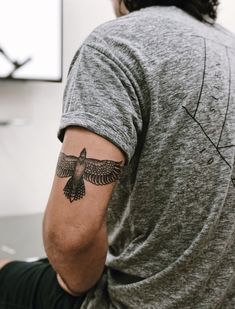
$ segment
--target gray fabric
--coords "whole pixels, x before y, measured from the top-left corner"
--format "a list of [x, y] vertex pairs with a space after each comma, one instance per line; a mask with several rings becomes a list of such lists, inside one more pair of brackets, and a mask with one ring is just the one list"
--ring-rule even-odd
[[235, 262], [235, 170], [234, 166], [235, 144], [235, 36], [220, 26], [202, 23], [175, 7], [156, 7], [143, 9], [99, 26], [86, 40], [73, 60], [64, 97], [64, 106], [59, 135], [62, 141], [65, 128], [70, 125], [83, 126], [111, 141], [126, 153], [127, 163], [110, 202], [108, 211], [109, 255], [106, 263], [107, 269], [95, 288], [90, 291], [82, 308], [181, 308], [235, 308], [234, 266]]

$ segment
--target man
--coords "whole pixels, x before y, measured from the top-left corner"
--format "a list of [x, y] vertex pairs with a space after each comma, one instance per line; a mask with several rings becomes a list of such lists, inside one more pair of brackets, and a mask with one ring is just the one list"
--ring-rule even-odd
[[58, 137], [63, 143], [57, 166], [55, 178], [44, 219], [44, 244], [50, 263], [46, 260], [32, 263], [14, 262], [9, 263], [3, 262], [0, 274], [0, 308], [157, 308], [235, 308], [235, 210], [235, 170], [234, 166], [235, 146], [235, 36], [215, 23], [218, 1], [136, 0], [113, 0], [114, 6], [118, 19], [104, 24], [91, 33], [73, 59], [65, 92], [63, 113]]

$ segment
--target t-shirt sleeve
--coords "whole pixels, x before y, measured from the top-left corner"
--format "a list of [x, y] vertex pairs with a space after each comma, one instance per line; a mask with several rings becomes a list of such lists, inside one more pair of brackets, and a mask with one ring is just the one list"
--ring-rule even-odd
[[138, 99], [132, 81], [127, 76], [117, 63], [102, 51], [90, 45], [83, 45], [78, 52], [72, 63], [68, 77], [67, 83], [64, 94], [63, 109], [58, 136], [61, 141], [63, 140], [65, 129], [70, 126], [81, 126], [105, 138], [120, 148], [126, 155], [126, 165], [129, 164], [135, 152], [138, 141], [138, 137], [142, 128], [142, 119]]

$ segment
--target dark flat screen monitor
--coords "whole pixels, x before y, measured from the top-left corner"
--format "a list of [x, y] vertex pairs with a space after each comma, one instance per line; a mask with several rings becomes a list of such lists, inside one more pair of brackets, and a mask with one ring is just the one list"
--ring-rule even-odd
[[15, 79], [24, 80], [36, 80], [61, 81], [62, 77], [62, 13], [63, 9], [62, 4], [62, 0], [0, 0], [0, 79], [15, 80]]

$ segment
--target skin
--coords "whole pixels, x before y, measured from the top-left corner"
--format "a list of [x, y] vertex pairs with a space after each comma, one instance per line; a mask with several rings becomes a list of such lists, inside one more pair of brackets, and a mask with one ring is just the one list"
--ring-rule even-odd
[[0, 261], [0, 269], [1, 269], [6, 265], [12, 261], [8, 259], [3, 259], [1, 260]]
[[123, 1], [121, 0], [112, 0], [112, 2], [114, 10], [116, 17], [119, 17], [127, 15], [129, 12], [126, 7]]
[[[95, 165], [98, 160], [109, 160], [117, 162], [125, 161], [125, 155], [121, 150], [105, 139], [100, 136], [82, 128], [68, 128], [66, 131], [61, 151], [65, 156], [60, 157], [56, 175], [44, 218], [44, 246], [49, 260], [53, 267], [60, 276], [64, 284], [59, 281], [63, 288], [67, 287], [74, 295], [78, 295], [90, 289], [99, 279], [103, 271], [106, 258], [108, 244], [106, 224], [106, 215], [109, 201], [116, 184], [116, 182], [103, 185], [96, 185], [88, 180], [95, 180], [95, 183], [99, 183], [99, 178], [93, 177], [84, 177], [86, 193], [82, 198], [71, 202], [63, 191], [70, 175], [71, 164], [65, 165], [70, 161], [78, 160], [82, 153], [84, 148], [87, 150], [87, 155], [86, 160], [95, 159]], [[96, 176], [96, 169], [87, 166], [87, 172], [93, 170]], [[78, 139], [79, 143], [73, 143]], [[72, 165], [72, 169], [77, 167]]]

